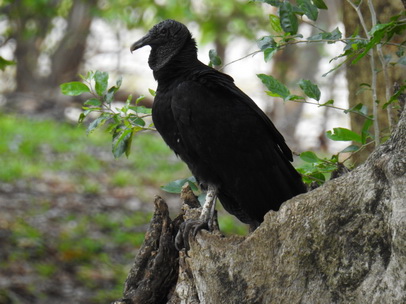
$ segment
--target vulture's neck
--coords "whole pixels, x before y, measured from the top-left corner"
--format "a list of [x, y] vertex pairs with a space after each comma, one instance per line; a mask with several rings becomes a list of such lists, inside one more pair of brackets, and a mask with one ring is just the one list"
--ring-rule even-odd
[[168, 83], [175, 79], [179, 79], [184, 78], [181, 76], [187, 76], [199, 66], [204, 65], [198, 60], [197, 55], [197, 51], [195, 43], [193, 39], [186, 42], [184, 46], [178, 52], [166, 65], [157, 71], [153, 72], [155, 78], [158, 82], [160, 84]]

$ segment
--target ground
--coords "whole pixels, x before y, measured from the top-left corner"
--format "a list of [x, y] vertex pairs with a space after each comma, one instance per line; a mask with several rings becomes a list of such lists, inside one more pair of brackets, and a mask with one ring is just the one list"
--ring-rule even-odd
[[[173, 180], [189, 177], [190, 173], [184, 164], [177, 159], [157, 134], [146, 133], [134, 138], [130, 158], [114, 159], [111, 150], [111, 136], [101, 131], [86, 136], [85, 128], [72, 124], [0, 113], [0, 304], [97, 303], [108, 303], [121, 297], [124, 281], [139, 247], [142, 243], [152, 214], [155, 195], [162, 195], [168, 203], [173, 217], [179, 212], [180, 203], [177, 195], [164, 192], [159, 187]], [[228, 215], [220, 219], [221, 229], [227, 233], [245, 233], [246, 229]]]
[[[86, 136], [85, 129], [72, 125], [50, 121], [42, 121], [8, 115], [0, 115], [0, 126], [0, 249], [0, 303], [107, 303], [121, 296], [124, 281], [137, 250], [143, 240], [153, 209], [153, 199], [156, 194], [165, 195], [169, 201], [177, 202], [176, 195], [161, 192], [160, 186], [177, 177], [185, 177], [189, 172], [172, 154], [157, 135], [146, 134], [135, 141], [133, 154], [130, 158], [114, 159], [110, 147], [110, 137], [103, 133]], [[176, 210], [176, 202], [171, 205]]]

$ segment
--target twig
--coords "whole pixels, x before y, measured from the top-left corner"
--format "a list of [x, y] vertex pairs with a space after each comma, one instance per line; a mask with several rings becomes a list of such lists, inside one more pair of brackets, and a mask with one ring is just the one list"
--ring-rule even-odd
[[232, 61], [224, 65], [217, 70], [221, 71], [222, 70], [226, 67], [234, 63], [242, 60], [248, 57], [256, 55], [258, 53], [263, 52], [260, 50], [256, 50], [258, 51], [255, 51], [244, 56], [238, 59]]
[[[309, 43], [332, 43], [341, 42], [345, 44], [353, 40], [360, 40], [369, 41], [369, 39], [360, 37], [346, 37], [348, 38], [334, 39], [326, 39], [304, 40], [290, 40], [284, 43], [281, 43], [277, 48], [281, 49], [289, 45], [292, 45], [304, 43], [308, 44]], [[226, 67], [237, 62], [259, 53], [263, 52], [262, 50], [258, 50], [253, 52], [252, 52], [242, 57], [232, 61], [222, 66], [217, 70], [221, 71]], [[384, 45], [390, 45], [400, 47], [404, 47], [402, 44], [389, 42], [385, 42]], [[274, 37], [280, 37], [278, 36], [271, 36]]]
[[[390, 92], [391, 86], [388, 73], [388, 62], [385, 60], [382, 48], [382, 44], [378, 43], [376, 47], [377, 49], [377, 53], [380, 60], [382, 66], [385, 86], [385, 96], [386, 102], [389, 101], [390, 97]], [[390, 103], [387, 107], [387, 113], [390, 132], [392, 130], [394, 123], [394, 119], [392, 111], [392, 106]], [[372, 22], [372, 26], [376, 26], [377, 20], [376, 13], [373, 6], [372, 1], [368, 0], [368, 5], [371, 15]]]
[[301, 20], [302, 22], [307, 24], [325, 33], [329, 32], [328, 31], [323, 29], [319, 27], [314, 23], [306, 20], [302, 17]]
[[[371, 48], [370, 52], [371, 57], [370, 60], [372, 76], [372, 85], [373, 101], [373, 105], [374, 125], [375, 145], [378, 146], [380, 142], [380, 137], [378, 117], [378, 108], [377, 85], [377, 72], [375, 63], [374, 52]], [[368, 0], [367, 2], [371, 16], [372, 23], [372, 27], [375, 27], [377, 23], [377, 19], [373, 4], [371, 0]], [[371, 38], [365, 27], [364, 30], [367, 34], [368, 39], [372, 39]], [[386, 89], [387, 93], [387, 100], [389, 100], [389, 92], [387, 87]], [[382, 62], [384, 70], [385, 70], [385, 66], [384, 62]], [[382, 56], [382, 60], [384, 60], [383, 55]], [[386, 72], [386, 76], [388, 71], [383, 71]], [[377, 53], [379, 54], [379, 49]]]
[[305, 100], [291, 100], [298, 103], [302, 103], [306, 104], [315, 105], [321, 107], [321, 106], [338, 110], [342, 110], [342, 111], [354, 113], [359, 115], [367, 119], [371, 119], [372, 118], [362, 113], [358, 111], [354, 111], [350, 109], [347, 109], [339, 107], [329, 104], [320, 104], [318, 103]]
[[355, 155], [353, 154], [355, 154], [362, 151], [363, 150], [368, 146], [373, 143], [375, 142], [371, 141], [367, 143], [360, 146], [359, 149], [351, 153], [350, 154], [347, 158], [346, 158], [341, 162], [343, 163], [347, 161]]
[[[380, 142], [380, 133], [378, 119], [378, 109], [377, 86], [377, 74], [374, 56], [374, 52], [372, 48], [368, 53], [370, 56], [370, 65], [372, 76], [371, 82], [372, 96], [372, 106], [374, 119], [373, 122], [374, 134], [374, 138], [375, 146], [378, 146]], [[369, 33], [364, 19], [360, 7], [362, 2], [361, 0], [357, 7], [351, 0], [346, 0], [355, 10], [357, 14], [364, 31], [369, 41], [371, 37]], [[370, 7], [371, 14], [373, 19], [375, 12], [371, 0], [368, 0], [368, 6]], [[376, 23], [376, 14], [375, 16], [375, 20], [372, 21]], [[371, 9], [372, 5], [372, 11]]]

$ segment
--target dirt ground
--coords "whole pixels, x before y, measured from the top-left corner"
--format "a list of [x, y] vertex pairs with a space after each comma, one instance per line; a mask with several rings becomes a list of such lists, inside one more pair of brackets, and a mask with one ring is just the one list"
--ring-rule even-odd
[[[0, 183], [0, 304], [24, 303], [107, 303], [120, 297], [124, 281], [129, 268], [146, 231], [153, 207], [152, 201], [155, 194], [162, 194], [155, 188], [151, 188], [151, 202], [144, 202], [137, 198], [136, 189], [129, 187], [105, 189], [102, 193], [90, 194], [81, 192], [70, 182], [67, 176], [53, 173], [45, 176], [41, 179], [20, 180], [14, 184]], [[175, 210], [176, 196], [169, 195], [169, 201]]]

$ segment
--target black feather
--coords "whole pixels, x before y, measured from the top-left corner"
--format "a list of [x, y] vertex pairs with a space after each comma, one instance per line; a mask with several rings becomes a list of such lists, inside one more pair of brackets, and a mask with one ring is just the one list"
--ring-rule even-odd
[[270, 120], [249, 97], [236, 87], [231, 77], [201, 63], [197, 58], [196, 44], [187, 28], [181, 23], [171, 20], [166, 20], [154, 26], [148, 34], [132, 46], [132, 51], [147, 44], [152, 47], [149, 62], [158, 83], [152, 114], [155, 126], [167, 144], [187, 165], [204, 188], [212, 184], [217, 190], [219, 199], [226, 210], [245, 223], [256, 225], [262, 221], [265, 214], [270, 210], [278, 210], [283, 202], [306, 191], [300, 176], [291, 165], [292, 153], [281, 135]]

